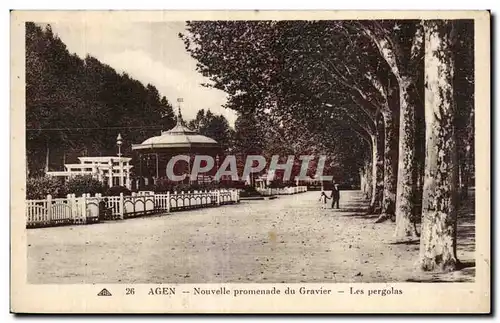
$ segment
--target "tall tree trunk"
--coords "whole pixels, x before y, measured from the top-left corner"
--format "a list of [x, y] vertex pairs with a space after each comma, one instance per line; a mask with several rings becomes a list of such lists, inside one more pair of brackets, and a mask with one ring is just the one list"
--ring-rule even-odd
[[[416, 179], [413, 168], [417, 165], [414, 163], [415, 155], [414, 139], [415, 137], [415, 121], [409, 121], [415, 118], [414, 106], [410, 102], [410, 95], [408, 90], [412, 80], [407, 77], [413, 75], [420, 59], [422, 51], [423, 32], [421, 25], [407, 26], [415, 23], [409, 22], [406, 27], [415, 28], [415, 33], [413, 39], [403, 39], [392, 36], [381, 27], [376, 24], [369, 23], [363, 27], [366, 35], [372, 40], [379, 50], [381, 55], [387, 63], [392, 73], [398, 81], [400, 95], [398, 108], [390, 110], [393, 112], [401, 110], [399, 117], [400, 128], [399, 135], [403, 137], [396, 150], [396, 154], [398, 154], [399, 164], [393, 168], [398, 168], [398, 174], [404, 177], [401, 182], [394, 174], [395, 182], [394, 186], [398, 189], [387, 188], [387, 192], [394, 192], [393, 199], [388, 200], [384, 211], [395, 215], [397, 207], [401, 206], [403, 208], [397, 213], [406, 217], [399, 223], [404, 225], [398, 227], [398, 232], [403, 227], [410, 223], [413, 211], [413, 198], [415, 197], [416, 185]], [[390, 95], [385, 95], [379, 88], [379, 92], [388, 99]], [[410, 48], [406, 45], [408, 40], [412, 42]], [[397, 193], [398, 197], [399, 202], [395, 202]], [[391, 136], [397, 138], [394, 133]], [[407, 151], [405, 147], [411, 148]], [[406, 187], [408, 183], [411, 187]]]
[[367, 177], [365, 165], [364, 165], [359, 169], [360, 183], [360, 188], [363, 195], [364, 196], [366, 197], [367, 192], [368, 194], [367, 187]]
[[453, 270], [457, 267], [456, 246], [457, 202], [457, 168], [456, 136], [454, 126], [455, 110], [453, 94], [453, 80], [454, 68], [452, 52], [450, 48], [452, 44], [452, 22], [444, 20], [431, 20], [425, 22], [425, 85], [426, 155], [423, 201], [423, 219], [420, 246], [420, 265], [423, 270], [435, 270], [448, 271]]
[[382, 201], [384, 185], [384, 160], [383, 156], [384, 142], [384, 127], [382, 118], [378, 117], [376, 123], [376, 135], [372, 136], [372, 150], [373, 154], [372, 159], [372, 196], [370, 206], [368, 212], [370, 214], [377, 214], [381, 212]]
[[417, 188], [418, 167], [416, 157], [416, 136], [415, 100], [410, 97], [416, 94], [411, 92], [412, 87], [414, 87], [414, 81], [409, 77], [402, 77], [399, 81], [400, 103], [399, 149], [398, 181], [396, 207], [396, 220], [395, 239], [415, 238], [417, 236], [413, 219], [414, 204]]
[[363, 166], [364, 182], [364, 189], [365, 197], [367, 200], [371, 200], [372, 194], [372, 176], [373, 176], [372, 172], [373, 166], [372, 168], [372, 163], [368, 159]]
[[[425, 168], [425, 157], [426, 153], [425, 140], [426, 130], [425, 117], [424, 104], [417, 104], [416, 115], [416, 160], [417, 164], [416, 193], [414, 200], [413, 207], [414, 223], [421, 223], [422, 209], [422, 197]], [[424, 81], [422, 76], [422, 80], [418, 80], [416, 90], [421, 92], [420, 97], [424, 97]]]
[[384, 127], [384, 180], [382, 208], [380, 217], [375, 221], [379, 223], [394, 217], [396, 199], [397, 177], [397, 162], [398, 158], [397, 153], [398, 138], [396, 133], [397, 125], [394, 119], [394, 116], [392, 112], [387, 111], [383, 113]]
[[371, 200], [373, 192], [372, 190], [373, 174], [371, 170], [373, 169], [372, 163], [370, 161], [368, 164], [368, 161], [366, 165], [367, 183], [367, 200]]

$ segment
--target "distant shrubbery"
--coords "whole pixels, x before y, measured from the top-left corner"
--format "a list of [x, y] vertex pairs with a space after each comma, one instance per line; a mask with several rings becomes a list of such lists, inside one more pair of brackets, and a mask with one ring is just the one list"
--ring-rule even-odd
[[131, 191], [126, 187], [122, 186], [113, 186], [106, 190], [105, 196], [120, 196], [120, 195], [122, 192], [124, 196], [129, 196], [131, 195]]
[[[270, 188], [284, 188], [288, 186], [292, 186], [290, 185], [288, 185], [281, 181], [275, 180], [274, 180], [267, 186]], [[295, 186], [294, 184], [293, 186]]]
[[[108, 196], [119, 196], [121, 192], [126, 196], [131, 195], [131, 191], [127, 188], [123, 186], [114, 186], [109, 188], [90, 175], [73, 177], [69, 179], [65, 183], [59, 179], [50, 176], [45, 177], [29, 178], [27, 182], [27, 188], [26, 199], [45, 199], [49, 194], [53, 197], [66, 197], [67, 194], [74, 194], [78, 197], [85, 193], [93, 195], [99, 193]], [[154, 191], [155, 193], [200, 191], [222, 189], [242, 189], [241, 196], [261, 196], [254, 187], [246, 185], [244, 181], [238, 182], [225, 182], [195, 183], [189, 184], [185, 183], [171, 182], [164, 180], [160, 180], [154, 185], [143, 186], [140, 191]], [[284, 187], [282, 183], [277, 183], [272, 187]]]
[[250, 197], [261, 196], [261, 193], [258, 192], [255, 187], [251, 186], [245, 186], [241, 192], [240, 191], [240, 196], [243, 197]]
[[62, 181], [56, 178], [50, 177], [41, 177], [37, 178], [28, 178], [26, 185], [26, 199], [45, 199], [48, 194], [52, 195], [54, 197], [62, 197], [66, 196], [66, 187]]
[[220, 187], [223, 188], [232, 188], [239, 189], [243, 189], [248, 186], [247, 185], [245, 181], [229, 181], [225, 182], [221, 182]]
[[89, 175], [84, 176], [78, 176], [70, 178], [66, 183], [67, 191], [69, 193], [77, 195], [75, 196], [80, 196], [85, 193], [89, 193], [92, 195], [99, 193], [103, 194], [105, 192], [106, 188], [101, 182]]
[[194, 191], [200, 191], [222, 189], [237, 188], [242, 189], [246, 186], [244, 182], [223, 182], [193, 183], [190, 184], [186, 183], [173, 182], [166, 180], [159, 179], [155, 185], [148, 185], [141, 188], [140, 191], [154, 191], [155, 193], [178, 192], [185, 191], [183, 192]]
[[[190, 184], [184, 183], [171, 183], [165, 182], [161, 182], [153, 186], [151, 190], [157, 193], [175, 192], [175, 191], [179, 192], [184, 191], [184, 192], [191, 191], [195, 191], [213, 190], [219, 188], [219, 185], [216, 183], [194, 183]], [[147, 188], [143, 190], [148, 190]]]
[[27, 180], [26, 191], [26, 199], [45, 199], [49, 194], [53, 197], [66, 197], [67, 194], [75, 194], [76, 196], [80, 196], [85, 193], [89, 193], [93, 195], [97, 193], [103, 194], [106, 190], [106, 186], [97, 180], [88, 175], [86, 176], [78, 176], [70, 178], [64, 183], [59, 179], [47, 176], [45, 177], [30, 178]]

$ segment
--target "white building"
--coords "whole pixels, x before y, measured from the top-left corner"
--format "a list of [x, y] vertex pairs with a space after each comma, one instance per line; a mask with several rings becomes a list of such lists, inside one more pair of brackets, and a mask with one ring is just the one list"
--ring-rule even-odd
[[130, 165], [131, 158], [126, 157], [108, 156], [104, 156], [102, 157], [79, 157], [80, 164], [65, 164], [65, 171], [50, 171], [46, 173], [49, 176], [60, 177], [66, 179], [77, 176], [90, 175], [97, 179], [101, 182], [105, 184], [107, 183], [109, 187], [120, 185], [121, 186], [125, 186], [130, 189], [131, 188], [130, 175], [130, 170], [134, 166]]

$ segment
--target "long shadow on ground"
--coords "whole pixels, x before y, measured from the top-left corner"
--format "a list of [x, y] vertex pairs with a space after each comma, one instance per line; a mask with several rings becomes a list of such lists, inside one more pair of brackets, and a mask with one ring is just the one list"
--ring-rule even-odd
[[[475, 250], [475, 199], [474, 192], [472, 189], [466, 198], [462, 198], [457, 215], [457, 244], [459, 264], [455, 271], [448, 273], [416, 272], [414, 277], [406, 279], [403, 281], [412, 282], [470, 282], [474, 281], [475, 273], [475, 260], [470, 258]], [[376, 219], [379, 215], [371, 215], [367, 214], [368, 207], [368, 202], [358, 198], [355, 198], [348, 202], [345, 208], [341, 208], [340, 212], [343, 217], [349, 217], [361, 220], [369, 219]], [[386, 242], [387, 245], [394, 247], [393, 251], [402, 252], [415, 252], [418, 256], [418, 246], [420, 242], [419, 238], [405, 241]], [[378, 225], [394, 225], [391, 221], [387, 221]], [[420, 223], [417, 223], [417, 232], [420, 232]], [[411, 247], [411, 249], [400, 249]], [[416, 268], [408, 268], [412, 270]]]

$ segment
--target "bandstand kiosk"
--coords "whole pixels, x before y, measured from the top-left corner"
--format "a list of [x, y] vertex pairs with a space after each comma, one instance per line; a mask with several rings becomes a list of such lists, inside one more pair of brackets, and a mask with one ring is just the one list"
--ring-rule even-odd
[[195, 182], [207, 182], [212, 181], [218, 166], [219, 160], [223, 160], [223, 151], [218, 143], [214, 139], [201, 135], [185, 126], [181, 121], [179, 108], [179, 112], [176, 125], [171, 129], [167, 131], [162, 131], [160, 135], [152, 137], [139, 144], [133, 144], [135, 176], [131, 180], [133, 189], [141, 189], [146, 186], [155, 184], [159, 179], [168, 180], [166, 172], [168, 162], [173, 157], [177, 155], [188, 155], [191, 162], [181, 161], [176, 162], [174, 169], [174, 175], [180, 175], [187, 174], [184, 183], [188, 183], [193, 182], [190, 177], [193, 162], [196, 155], [205, 155], [212, 156], [216, 164], [212, 172], [198, 176]]

